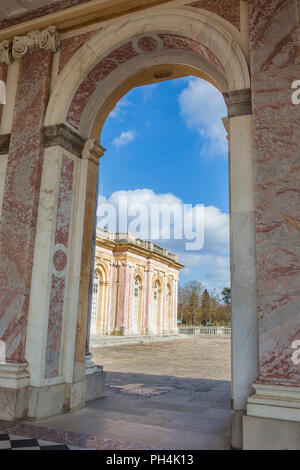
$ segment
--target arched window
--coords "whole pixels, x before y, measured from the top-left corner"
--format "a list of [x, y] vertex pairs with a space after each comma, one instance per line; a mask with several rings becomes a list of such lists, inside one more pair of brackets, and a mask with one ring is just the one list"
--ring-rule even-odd
[[158, 311], [158, 304], [159, 286], [157, 281], [156, 281], [153, 288], [153, 303], [152, 322], [152, 331], [154, 334], [157, 333], [157, 329]]
[[92, 301], [91, 322], [91, 333], [95, 334], [96, 333], [97, 321], [98, 301], [99, 291], [99, 275], [97, 271], [94, 272], [93, 291]]
[[140, 286], [139, 278], [137, 276], [135, 279], [133, 296], [132, 311], [132, 317], [131, 326], [132, 332], [137, 334], [139, 329], [138, 326], [139, 306]]

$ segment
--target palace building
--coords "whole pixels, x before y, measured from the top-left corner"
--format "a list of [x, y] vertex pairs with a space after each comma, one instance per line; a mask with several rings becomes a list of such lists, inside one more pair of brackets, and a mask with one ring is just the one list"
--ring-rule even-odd
[[129, 233], [113, 233], [98, 228], [97, 231], [91, 319], [91, 335], [160, 335], [173, 334], [177, 332], [178, 272], [183, 267], [178, 261], [178, 257], [174, 254], [152, 242], [142, 240]]

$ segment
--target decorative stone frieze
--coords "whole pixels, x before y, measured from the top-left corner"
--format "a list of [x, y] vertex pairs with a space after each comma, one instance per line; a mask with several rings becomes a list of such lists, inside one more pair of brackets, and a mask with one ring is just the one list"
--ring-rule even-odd
[[58, 125], [48, 126], [44, 127], [43, 134], [43, 144], [45, 148], [56, 146], [60, 146], [78, 157], [81, 157], [85, 144], [85, 140], [77, 133], [64, 124], [56, 124]]
[[52, 25], [41, 31], [39, 30], [35, 30], [30, 32], [25, 36], [17, 36], [12, 39], [14, 40], [5, 40], [0, 43], [0, 63], [4, 63], [7, 65], [11, 64], [15, 60], [19, 59], [25, 55], [26, 55], [29, 50], [34, 47], [38, 47], [44, 50], [48, 50], [52, 52], [57, 52], [60, 47], [60, 40], [56, 28]]
[[5, 63], [3, 64], [10, 65], [13, 61], [13, 59], [11, 51], [11, 43], [9, 40], [5, 40], [0, 43], [0, 63]]

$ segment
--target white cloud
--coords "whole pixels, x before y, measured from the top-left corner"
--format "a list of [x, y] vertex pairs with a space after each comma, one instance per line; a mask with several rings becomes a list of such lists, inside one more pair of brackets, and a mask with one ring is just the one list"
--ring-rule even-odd
[[136, 137], [136, 132], [131, 130], [127, 131], [125, 131], [121, 132], [120, 136], [113, 139], [112, 144], [116, 147], [120, 147], [128, 144], [134, 141]]
[[[214, 206], [206, 206], [204, 212], [204, 245], [202, 250], [192, 251], [186, 251], [185, 247], [186, 239], [175, 239], [171, 229], [171, 239], [155, 240], [154, 241], [179, 255], [180, 262], [186, 266], [181, 272], [181, 280], [198, 279], [204, 283], [208, 288], [216, 288], [220, 289], [229, 284], [230, 275], [229, 262], [229, 215], [223, 212], [218, 208]], [[148, 213], [147, 219], [150, 227], [149, 216], [151, 206], [165, 204], [169, 207], [176, 205], [182, 208], [184, 203], [181, 199], [171, 193], [157, 194], [151, 189], [136, 189], [138, 190], [120, 191], [115, 192], [107, 199], [103, 196], [99, 196], [99, 204], [108, 203], [115, 208], [119, 208], [120, 197], [126, 197], [127, 205], [127, 214], [132, 213], [133, 209], [141, 207]], [[147, 234], [138, 231], [134, 234], [142, 238], [147, 238]], [[106, 226], [103, 218], [103, 224], [98, 225]], [[98, 218], [100, 213], [98, 206]], [[129, 216], [129, 222], [133, 218]], [[116, 230], [118, 231], [118, 220]]]
[[201, 151], [202, 155], [211, 156], [218, 156], [223, 155], [227, 156], [228, 151], [226, 133], [221, 118], [227, 116], [226, 106], [223, 98], [220, 92], [211, 84], [203, 80], [196, 78], [189, 78], [187, 87], [183, 89], [178, 98], [182, 116], [186, 123], [191, 129], [195, 129], [204, 140]]
[[133, 104], [128, 100], [127, 96], [124, 96], [116, 105], [114, 109], [110, 112], [109, 117], [110, 118], [114, 118], [124, 116], [122, 115], [126, 114], [126, 108]]

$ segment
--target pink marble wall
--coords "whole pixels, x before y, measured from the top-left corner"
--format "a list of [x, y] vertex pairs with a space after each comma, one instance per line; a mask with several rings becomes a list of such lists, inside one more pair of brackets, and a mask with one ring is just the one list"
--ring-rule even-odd
[[70, 223], [71, 219], [72, 201], [73, 176], [74, 172], [74, 162], [70, 157], [62, 156], [61, 175], [58, 202], [57, 222], [56, 227], [54, 252], [53, 257], [53, 269], [51, 282], [47, 343], [46, 350], [45, 378], [55, 377], [59, 375], [59, 371], [61, 347], [64, 305], [66, 282], [66, 273]]
[[6, 181], [4, 193], [0, 230], [1, 250], [0, 277], [0, 339], [6, 343], [6, 360], [24, 362], [24, 357], [27, 318], [31, 280], [34, 247], [43, 156], [42, 131], [45, 111], [49, 96], [49, 91], [52, 62], [52, 53], [38, 48], [32, 48], [20, 61], [20, 66], [10, 146]]
[[130, 283], [130, 269], [127, 263], [121, 261], [118, 267], [119, 272], [118, 283], [118, 290], [117, 313], [117, 322], [116, 329], [122, 331], [126, 331], [130, 328], [129, 321], [129, 309], [130, 295], [129, 291]]
[[300, 33], [299, 26], [299, 13], [296, 0], [250, 0], [250, 11], [251, 71], [252, 79], [253, 121], [255, 177], [256, 208], [257, 266], [258, 309], [259, 323], [259, 357], [260, 369], [259, 380], [263, 383], [300, 385], [300, 367], [292, 362], [292, 342], [300, 339], [300, 166], [300, 106], [293, 106], [291, 85], [294, 80], [300, 79], [299, 46]]
[[117, 266], [113, 263], [112, 262], [111, 269], [111, 282], [109, 286], [110, 292], [110, 303], [108, 303], [108, 326], [109, 332], [113, 330], [116, 326], [116, 305], [117, 283]]
[[222, 17], [226, 20], [233, 24], [236, 28], [240, 29], [240, 0], [197, 0], [192, 2], [187, 4], [187, 5], [192, 7], [205, 9]]
[[105, 79], [108, 75], [120, 65], [121, 65], [139, 54], [134, 50], [132, 43], [129, 42], [119, 47], [105, 57], [88, 75], [83, 81], [77, 91], [73, 99], [68, 112], [67, 121], [77, 129], [79, 128], [80, 120], [83, 111], [89, 99], [92, 95], [99, 83]]
[[219, 60], [208, 48], [196, 41], [182, 36], [171, 34], [153, 34], [137, 38], [118, 47], [98, 63], [90, 72], [80, 85], [70, 105], [67, 117], [67, 120], [74, 128], [79, 129], [81, 116], [89, 100], [99, 84], [121, 65], [138, 56], [162, 50], [175, 50], [190, 51], [199, 54], [199, 56], [207, 60], [213, 65], [225, 76], [225, 71], [223, 66]]
[[[59, 62], [59, 74], [63, 68], [67, 63], [76, 51], [96, 32], [94, 31], [89, 32], [68, 38], [61, 41], [60, 53]], [[105, 28], [100, 28], [103, 29]]]

